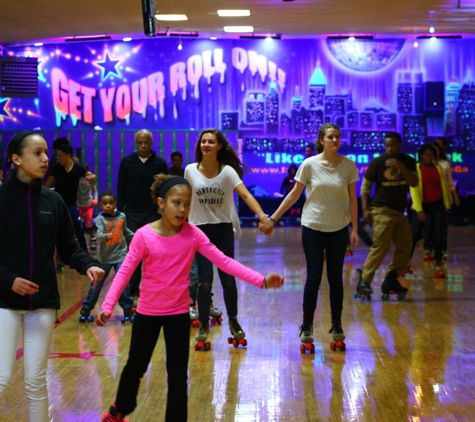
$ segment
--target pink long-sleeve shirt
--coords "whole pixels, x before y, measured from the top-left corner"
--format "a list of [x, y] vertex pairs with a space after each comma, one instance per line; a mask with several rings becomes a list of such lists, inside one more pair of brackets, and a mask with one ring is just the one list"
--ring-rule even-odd
[[140, 314], [156, 316], [180, 314], [189, 312], [189, 275], [195, 252], [199, 252], [225, 272], [261, 288], [264, 279], [263, 275], [226, 256], [213, 245], [202, 231], [189, 223], [185, 222], [180, 232], [172, 236], [161, 236], [154, 232], [148, 224], [137, 231], [130, 245], [129, 251], [122, 265], [117, 273], [102, 305], [101, 310], [111, 314], [122, 292], [126, 286], [138, 264], [142, 260], [142, 279], [140, 287], [140, 295], [137, 310]]

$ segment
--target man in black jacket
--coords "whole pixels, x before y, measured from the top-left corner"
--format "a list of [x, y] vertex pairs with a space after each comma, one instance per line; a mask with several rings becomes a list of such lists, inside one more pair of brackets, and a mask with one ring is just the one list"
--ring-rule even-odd
[[[151, 195], [151, 186], [154, 181], [154, 176], [160, 173], [168, 174], [168, 169], [166, 161], [157, 155], [152, 149], [153, 142], [152, 133], [146, 129], [142, 129], [135, 134], [135, 142], [137, 151], [123, 158], [120, 165], [118, 179], [118, 196], [117, 207], [118, 211], [125, 213], [128, 228], [134, 232], [141, 227], [150, 222], [158, 219], [158, 213], [157, 206], [153, 201]], [[130, 292], [132, 296], [137, 296], [140, 282], [140, 275], [141, 271], [139, 267], [130, 281]]]

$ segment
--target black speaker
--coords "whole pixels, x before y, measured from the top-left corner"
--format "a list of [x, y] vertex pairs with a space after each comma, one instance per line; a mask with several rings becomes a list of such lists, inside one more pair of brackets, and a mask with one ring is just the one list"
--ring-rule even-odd
[[440, 82], [425, 82], [424, 105], [425, 111], [434, 112], [443, 112], [445, 109], [445, 92], [444, 81]]
[[154, 37], [156, 35], [155, 26], [154, 16], [155, 12], [154, 7], [154, 0], [142, 0], [143, 24], [144, 22], [144, 34], [150, 37]]
[[16, 57], [6, 57], [0, 57], [0, 97], [9, 98], [31, 98], [38, 97], [38, 58]]

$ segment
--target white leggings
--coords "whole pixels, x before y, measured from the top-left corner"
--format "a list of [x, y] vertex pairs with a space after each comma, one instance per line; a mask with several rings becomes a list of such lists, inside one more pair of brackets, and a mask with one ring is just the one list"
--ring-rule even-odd
[[22, 328], [24, 353], [24, 375], [25, 389], [29, 402], [29, 422], [48, 422], [48, 397], [46, 375], [48, 357], [55, 319], [55, 309], [42, 309], [34, 311], [23, 311], [0, 308], [0, 397], [11, 380], [13, 375], [20, 328]]

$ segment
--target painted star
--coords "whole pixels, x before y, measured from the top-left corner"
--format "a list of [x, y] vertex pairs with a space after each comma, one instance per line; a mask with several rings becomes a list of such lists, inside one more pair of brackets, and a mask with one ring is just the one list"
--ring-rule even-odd
[[117, 66], [120, 61], [121, 60], [114, 60], [110, 58], [108, 50], [107, 52], [106, 50], [104, 60], [95, 62], [95, 64], [101, 67], [101, 76], [103, 81], [108, 78], [111, 74], [116, 76], [118, 77], [122, 77], [117, 69]]
[[12, 117], [11, 116], [6, 107], [7, 107], [9, 99], [7, 98], [1, 99], [0, 97], [0, 116]]

